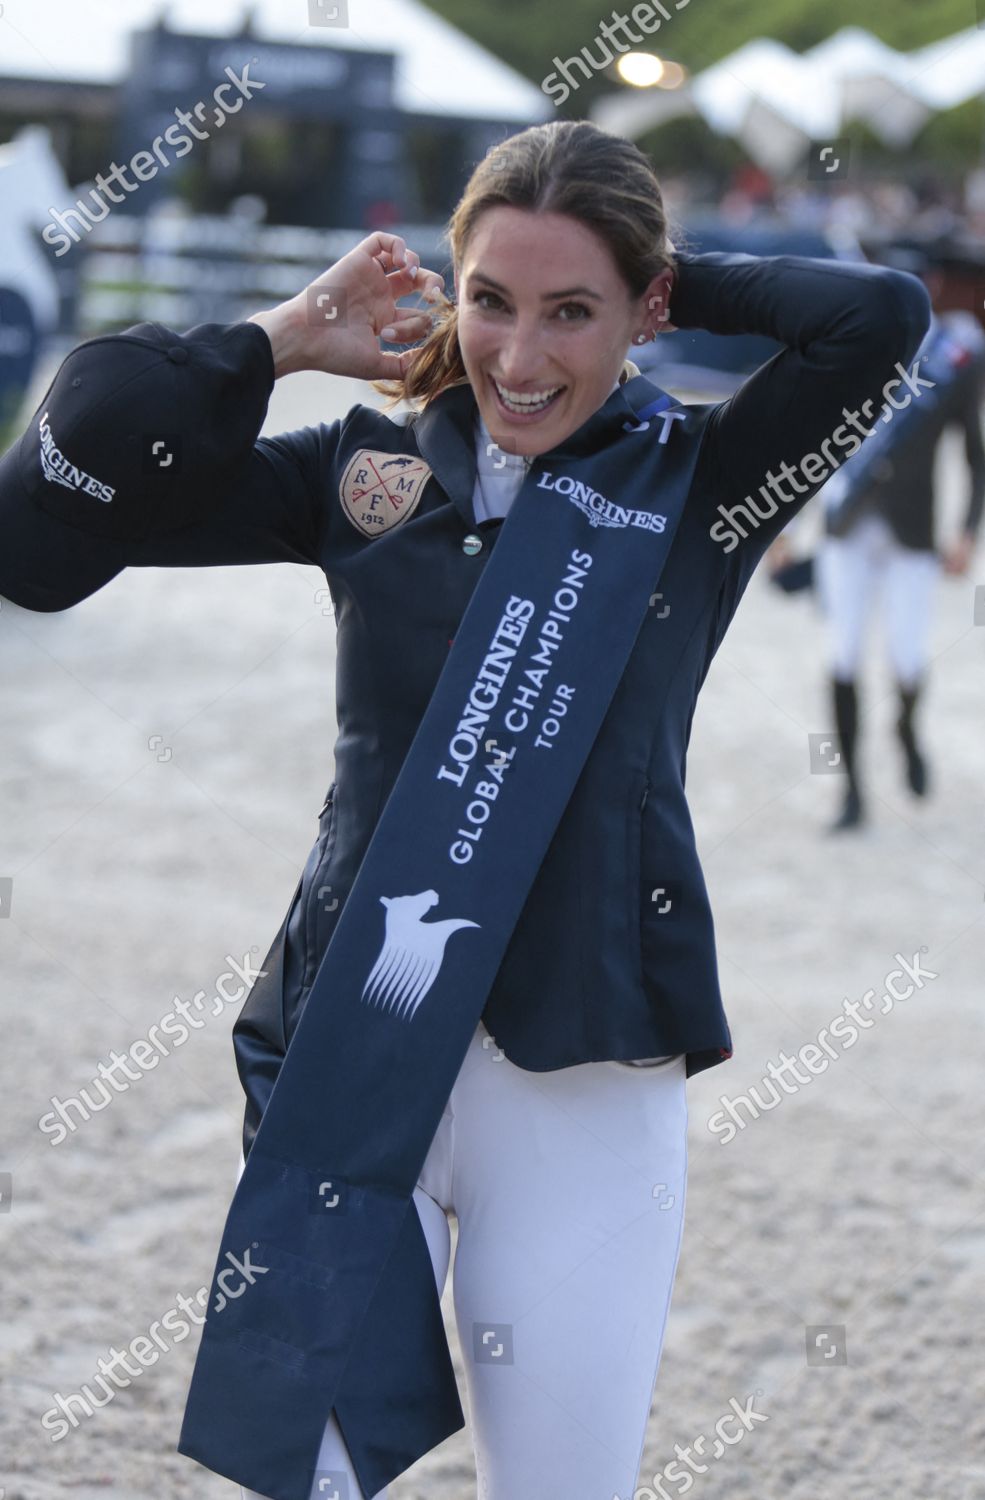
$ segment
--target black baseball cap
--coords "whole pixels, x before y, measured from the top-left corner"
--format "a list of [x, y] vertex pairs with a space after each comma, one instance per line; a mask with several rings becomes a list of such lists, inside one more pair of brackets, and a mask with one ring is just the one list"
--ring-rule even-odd
[[77, 346], [66, 357], [24, 432], [0, 459], [0, 594], [33, 609], [62, 609], [86, 597], [125, 567], [133, 545], [154, 534], [187, 526], [208, 513], [210, 494], [236, 480], [230, 466], [240, 455], [245, 465], [265, 413], [274, 373], [269, 338], [257, 324], [203, 324], [182, 334], [156, 323], [141, 323], [118, 334], [99, 336]]

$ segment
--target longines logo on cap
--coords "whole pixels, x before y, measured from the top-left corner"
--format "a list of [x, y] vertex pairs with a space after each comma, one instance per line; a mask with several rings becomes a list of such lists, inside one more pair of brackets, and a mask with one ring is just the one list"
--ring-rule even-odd
[[666, 524], [666, 515], [622, 506], [612, 502], [584, 482], [565, 475], [555, 477], [550, 471], [544, 471], [538, 483], [537, 488], [554, 490], [571, 500], [586, 516], [593, 527], [601, 525], [617, 527], [632, 525], [656, 532], [664, 532]]
[[392, 454], [374, 450], [360, 449], [352, 456], [341, 478], [340, 496], [344, 510], [355, 527], [368, 537], [377, 537], [409, 517], [416, 507], [423, 488], [433, 472], [423, 460], [413, 455]]
[[394, 897], [381, 896], [380, 901], [387, 910], [383, 946], [363, 988], [362, 999], [411, 1018], [438, 976], [448, 939], [456, 931], [466, 927], [476, 928], [480, 925], [467, 919], [449, 919], [424, 923], [422, 915], [439, 901], [437, 892], [430, 889], [417, 894]]
[[39, 422], [41, 464], [44, 476], [47, 481], [60, 484], [75, 491], [81, 491], [105, 502], [111, 501], [116, 493], [114, 488], [100, 481], [72, 464], [56, 445], [48, 419], [49, 414], [46, 410]]

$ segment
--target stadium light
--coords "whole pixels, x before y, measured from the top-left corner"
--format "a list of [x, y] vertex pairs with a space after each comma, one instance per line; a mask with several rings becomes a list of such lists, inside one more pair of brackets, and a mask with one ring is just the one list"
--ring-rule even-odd
[[634, 87], [643, 88], [656, 86], [673, 89], [680, 87], [685, 77], [685, 71], [678, 63], [665, 61], [653, 53], [631, 52], [621, 55], [616, 66], [620, 80]]

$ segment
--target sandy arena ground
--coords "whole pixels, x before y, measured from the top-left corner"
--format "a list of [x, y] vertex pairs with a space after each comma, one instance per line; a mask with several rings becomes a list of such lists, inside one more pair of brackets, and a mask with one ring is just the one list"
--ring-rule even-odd
[[[756, 576], [703, 690], [692, 737], [688, 790], [716, 916], [721, 972], [736, 1056], [690, 1081], [690, 1184], [682, 1255], [639, 1481], [642, 1486], [685, 1446], [748, 1395], [768, 1418], [693, 1480], [699, 1500], [976, 1500], [985, 1496], [985, 1187], [981, 1017], [984, 967], [983, 630], [973, 624], [974, 581], [985, 579], [981, 550], [972, 578], [941, 581], [933, 633], [933, 676], [923, 713], [937, 793], [923, 806], [902, 791], [888, 675], [876, 636], [867, 671], [865, 763], [874, 807], [870, 829], [846, 840], [823, 836], [842, 783], [809, 771], [807, 734], [832, 728], [823, 689], [823, 623], [809, 597], [784, 598]], [[212, 989], [229, 956], [265, 953], [293, 891], [333, 769], [333, 624], [317, 569], [281, 565], [203, 570], [130, 569], [76, 609], [46, 616], [3, 603], [0, 618], [3, 695], [1, 876], [14, 878], [0, 925], [4, 1083], [0, 1099], [0, 1172], [13, 1174], [13, 1202], [0, 1201], [0, 1493], [7, 1499], [239, 1500], [237, 1488], [174, 1452], [196, 1340], [186, 1338], [59, 1443], [38, 1425], [55, 1392], [77, 1391], [112, 1345], [120, 1349], [208, 1279], [237, 1167], [241, 1101], [229, 1035], [236, 1006], [229, 1006], [55, 1148], [37, 1126], [52, 1097], [76, 1093], [114, 1049], [122, 1053], [181, 998]], [[937, 976], [884, 1014], [824, 1071], [725, 1143], [708, 1129], [709, 1116], [762, 1078], [768, 1061], [799, 1050], [853, 1000], [922, 948], [922, 964]], [[468, 1500], [476, 1491], [467, 1427], [396, 1481], [392, 1500]], [[304, 374], [278, 383], [266, 432], [332, 418], [372, 394], [363, 386]], [[958, 449], [945, 454], [949, 517], [960, 507], [965, 479]], [[808, 1366], [805, 1329], [833, 1325], [828, 1362]], [[459, 1359], [449, 1281], [444, 1298], [450, 1341]]]

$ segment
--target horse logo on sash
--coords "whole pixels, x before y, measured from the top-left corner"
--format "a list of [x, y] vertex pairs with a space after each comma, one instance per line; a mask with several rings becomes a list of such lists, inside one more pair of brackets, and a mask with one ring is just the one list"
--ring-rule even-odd
[[449, 919], [425, 924], [422, 915], [438, 902], [439, 898], [433, 888], [415, 895], [379, 898], [387, 911], [383, 946], [364, 987], [362, 997], [404, 1015], [412, 1016], [437, 977], [444, 955], [445, 946], [452, 933], [460, 929], [480, 925], [467, 919]]

